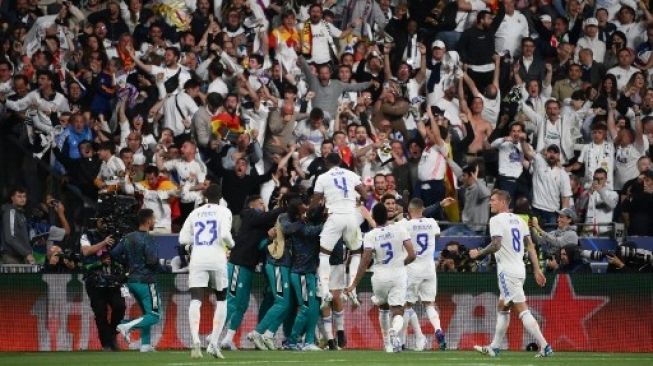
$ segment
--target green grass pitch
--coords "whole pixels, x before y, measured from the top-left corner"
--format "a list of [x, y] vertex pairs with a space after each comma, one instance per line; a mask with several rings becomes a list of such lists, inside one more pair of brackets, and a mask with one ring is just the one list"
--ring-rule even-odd
[[271, 352], [249, 351], [224, 352], [226, 359], [219, 360], [205, 354], [203, 359], [190, 359], [189, 352], [175, 351], [166, 351], [143, 354], [134, 351], [116, 352], [53, 352], [31, 353], [0, 353], [0, 365], [9, 366], [71, 366], [75, 365], [92, 366], [181, 366], [222, 365], [227, 366], [244, 365], [248, 366], [283, 365], [296, 366], [329, 365], [333, 366], [346, 365], [402, 366], [407, 365], [467, 365], [471, 366], [500, 365], [547, 365], [574, 366], [653, 365], [653, 354], [615, 353], [574, 353], [570, 352], [556, 353], [553, 358], [541, 359], [534, 358], [534, 353], [520, 352], [503, 352], [498, 358], [489, 358], [474, 352], [462, 351], [430, 352], [405, 352], [398, 354], [387, 354], [381, 351], [297, 352]]

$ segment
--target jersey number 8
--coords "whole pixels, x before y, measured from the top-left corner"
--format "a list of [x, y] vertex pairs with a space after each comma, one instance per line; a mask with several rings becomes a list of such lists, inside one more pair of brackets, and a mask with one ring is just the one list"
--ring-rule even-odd
[[518, 228], [512, 228], [511, 230], [512, 238], [512, 242], [513, 248], [516, 252], [520, 252], [521, 246], [521, 234]]

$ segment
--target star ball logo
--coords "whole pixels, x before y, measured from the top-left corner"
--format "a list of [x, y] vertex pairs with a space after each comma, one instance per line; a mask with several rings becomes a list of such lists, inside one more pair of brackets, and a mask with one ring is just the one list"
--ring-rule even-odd
[[561, 346], [567, 349], [579, 349], [588, 350], [591, 346], [590, 339], [587, 329], [587, 322], [611, 300], [606, 296], [585, 296], [576, 294], [569, 275], [558, 275], [549, 295], [539, 296], [529, 296], [528, 305], [540, 315], [542, 330], [545, 337], [554, 349]]

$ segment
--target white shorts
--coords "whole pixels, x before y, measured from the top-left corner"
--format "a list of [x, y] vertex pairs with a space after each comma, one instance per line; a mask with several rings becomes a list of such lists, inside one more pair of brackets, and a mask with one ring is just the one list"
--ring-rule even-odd
[[320, 235], [320, 246], [326, 250], [332, 251], [336, 244], [341, 237], [344, 241], [346, 246], [351, 250], [357, 250], [361, 248], [362, 244], [362, 236], [358, 222], [356, 219], [355, 212], [350, 214], [329, 214], [324, 226]]
[[213, 270], [189, 269], [188, 280], [189, 288], [203, 288], [208, 287], [213, 289], [217, 291], [221, 291], [226, 288], [228, 283], [227, 278], [227, 273], [226, 269]]
[[502, 272], [498, 274], [498, 282], [500, 293], [499, 299], [504, 301], [504, 304], [509, 304], [510, 302], [517, 303], [522, 303], [526, 302], [526, 298], [524, 293], [523, 286], [525, 282], [525, 278], [518, 278], [513, 276], [507, 275]]
[[404, 271], [399, 273], [395, 273], [388, 275], [387, 274], [380, 276], [376, 272], [372, 277], [371, 282], [373, 291], [372, 302], [378, 306], [386, 304], [390, 306], [404, 306], [406, 299], [406, 275]]
[[341, 264], [339, 265], [331, 265], [331, 272], [329, 280], [329, 290], [342, 290], [347, 287], [346, 276], [346, 264]]
[[409, 273], [407, 276], [407, 288], [406, 301], [413, 304], [418, 301], [429, 302], [435, 301], [437, 290], [437, 278], [435, 272], [428, 276], [414, 276]]

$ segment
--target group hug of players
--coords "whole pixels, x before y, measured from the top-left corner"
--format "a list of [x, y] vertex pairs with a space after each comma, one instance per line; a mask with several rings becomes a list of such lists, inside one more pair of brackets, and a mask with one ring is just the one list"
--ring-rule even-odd
[[[358, 208], [358, 197], [364, 196], [365, 190], [358, 175], [340, 167], [340, 158], [336, 153], [326, 156], [327, 171], [317, 178], [310, 203], [290, 193], [285, 198], [285, 213], [280, 215], [259, 246], [266, 254], [264, 269], [268, 292], [259, 311], [257, 327], [246, 335], [258, 350], [277, 350], [273, 337], [282, 324], [286, 339], [282, 346], [287, 349], [309, 351], [322, 350], [316, 343], [317, 324], [330, 350], [346, 346], [342, 303], [347, 299], [355, 306], [359, 305], [355, 289], [372, 263], [372, 302], [379, 308], [379, 320], [385, 352], [400, 352], [405, 345], [405, 335], [408, 324], [415, 330], [415, 350], [424, 350], [427, 339], [421, 331], [418, 318], [412, 306], [420, 300], [435, 332], [435, 338], [441, 350], [446, 348], [445, 338], [435, 306], [437, 285], [434, 257], [435, 246], [440, 230], [436, 221], [422, 216], [424, 205], [420, 199], [413, 198], [408, 205], [408, 219], [390, 223], [385, 205], [378, 204], [373, 207], [371, 217]], [[190, 253], [188, 281], [192, 299], [189, 308], [189, 319], [192, 338], [191, 358], [202, 357], [201, 340], [199, 335], [201, 302], [205, 291], [212, 291], [216, 296], [212, 330], [206, 351], [215, 357], [223, 358], [221, 349], [235, 349], [233, 338], [247, 309], [252, 279], [252, 269], [227, 263], [227, 248], [235, 247], [231, 232], [232, 215], [228, 209], [219, 205], [220, 187], [212, 185], [204, 192], [208, 203], [194, 210], [184, 224], [179, 237], [180, 244], [187, 246]], [[525, 248], [531, 256], [536, 254], [525, 223], [508, 211], [510, 196], [500, 191], [492, 195], [490, 202], [492, 212], [498, 214], [490, 220], [491, 244], [480, 250], [469, 251], [472, 257], [496, 254], [500, 295], [496, 332], [491, 345], [474, 347], [480, 352], [492, 356], [497, 356], [508, 326], [510, 309], [517, 311], [524, 325], [540, 346], [539, 356], [551, 356], [553, 352], [543, 337], [537, 323], [526, 306], [523, 288], [525, 273], [523, 259]], [[537, 284], [544, 285], [545, 279], [539, 267], [534, 265]], [[365, 219], [373, 228], [362, 237], [360, 226]], [[228, 316], [229, 326], [225, 336], [219, 339]], [[349, 262], [349, 282], [345, 270], [345, 252]], [[256, 204], [249, 201], [250, 207], [256, 208]], [[334, 338], [333, 323], [337, 326]]]

